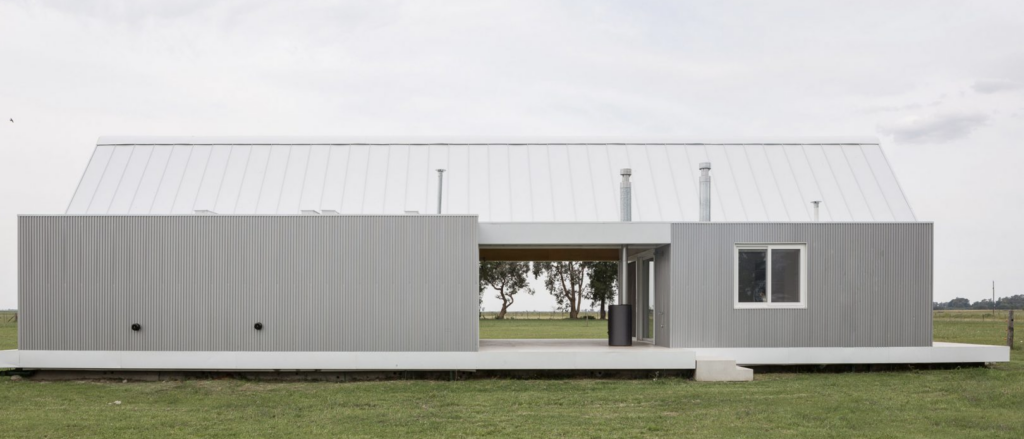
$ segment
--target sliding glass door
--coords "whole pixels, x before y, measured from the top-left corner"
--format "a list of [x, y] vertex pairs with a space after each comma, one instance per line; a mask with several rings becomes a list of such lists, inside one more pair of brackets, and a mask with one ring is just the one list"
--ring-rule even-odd
[[637, 301], [636, 305], [637, 323], [637, 339], [641, 341], [653, 342], [655, 337], [655, 311], [654, 306], [655, 302], [654, 295], [655, 290], [654, 277], [654, 258], [641, 256], [637, 260]]

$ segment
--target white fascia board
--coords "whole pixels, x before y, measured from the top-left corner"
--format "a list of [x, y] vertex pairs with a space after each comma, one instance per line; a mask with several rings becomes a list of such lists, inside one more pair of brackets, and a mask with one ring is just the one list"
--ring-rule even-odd
[[810, 365], [833, 364], [920, 364], [943, 363], [989, 363], [1009, 361], [1009, 348], [1005, 346], [997, 346], [936, 342], [931, 346], [907, 347], [825, 347], [803, 348], [695, 348], [696, 356], [713, 356], [734, 359], [737, 365]]
[[969, 363], [1009, 362], [1009, 347], [935, 342], [933, 346], [907, 347], [823, 347], [801, 348], [671, 348], [650, 347], [614, 348], [604, 346], [587, 346], [539, 349], [535, 345], [485, 348], [477, 352], [239, 352], [217, 351], [90, 351], [16, 350], [0, 351], [0, 367], [34, 369], [101, 370], [385, 370], [593, 370], [694, 369], [696, 357], [715, 357], [735, 360], [737, 365], [900, 364]]
[[665, 144], [718, 145], [735, 144], [739, 145], [794, 144], [823, 145], [830, 144], [853, 145], [867, 144], [874, 145], [880, 143], [878, 137], [866, 136], [805, 137], [703, 137], [643, 136], [623, 137], [589, 136], [570, 137], [560, 136], [494, 136], [490, 137], [438, 136], [408, 137], [402, 136], [132, 136], [100, 136], [96, 145], [216, 145], [307, 144], [314, 145], [377, 144], [396, 145], [435, 144], [439, 145], [532, 144], [544, 145], [557, 144]]
[[694, 369], [695, 359], [693, 351], [678, 349], [646, 349], [638, 353], [627, 348], [613, 352], [606, 350], [581, 351], [577, 350], [534, 352], [505, 351], [491, 352], [238, 352], [216, 351], [20, 351], [20, 358], [11, 358], [7, 366], [31, 369], [110, 370], [347, 370], [381, 371], [386, 370], [497, 370], [530, 369], [555, 370], [593, 369], [604, 370], [669, 369]]
[[654, 245], [669, 244], [671, 240], [671, 223], [621, 222], [561, 222], [525, 223], [502, 223], [484, 222], [479, 224], [479, 246], [604, 246], [633, 245]]

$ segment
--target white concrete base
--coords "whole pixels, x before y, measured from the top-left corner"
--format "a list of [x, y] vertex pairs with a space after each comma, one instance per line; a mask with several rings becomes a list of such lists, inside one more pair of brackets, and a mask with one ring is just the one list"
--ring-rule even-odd
[[936, 343], [930, 347], [851, 348], [746, 348], [672, 349], [637, 343], [630, 347], [608, 347], [606, 340], [482, 340], [478, 352], [213, 352], [135, 351], [58, 351], [16, 350], [0, 351], [0, 368], [95, 370], [308, 370], [386, 371], [393, 370], [653, 370], [695, 369], [697, 356], [718, 357], [733, 360], [740, 365], [981, 363], [1009, 362], [1009, 347], [945, 343]]
[[697, 381], [720, 382], [740, 382], [753, 380], [753, 370], [748, 368], [737, 366], [735, 360], [718, 357], [700, 356], [696, 358], [696, 367], [694, 378]]
[[0, 368], [14, 368], [19, 367], [20, 351], [16, 350], [4, 350], [0, 352]]
[[737, 364], [746, 366], [765, 365], [815, 365], [838, 364], [929, 364], [952, 363], [990, 363], [1010, 361], [1010, 347], [1002, 346], [934, 342], [932, 346], [918, 347], [902, 347], [808, 348], [700, 348], [694, 349], [698, 356], [712, 356], [735, 359]]
[[630, 347], [609, 347], [606, 340], [483, 340], [478, 352], [175, 352], [153, 351], [0, 351], [0, 367], [17, 367], [31, 369], [114, 370], [201, 370], [208, 371], [231, 370], [263, 371], [267, 370], [358, 371], [421, 370], [662, 370], [695, 369], [695, 354], [691, 350], [662, 348], [638, 342]]

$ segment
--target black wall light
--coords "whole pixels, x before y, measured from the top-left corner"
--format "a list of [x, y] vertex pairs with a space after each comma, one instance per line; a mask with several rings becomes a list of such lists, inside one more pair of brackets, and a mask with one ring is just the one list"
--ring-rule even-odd
[[131, 330], [134, 331], [140, 331], [141, 329], [141, 325], [137, 323], [133, 323], [131, 326]]
[[258, 331], [262, 330], [264, 326], [263, 325], [261, 322], [257, 322], [254, 326], [254, 329]]

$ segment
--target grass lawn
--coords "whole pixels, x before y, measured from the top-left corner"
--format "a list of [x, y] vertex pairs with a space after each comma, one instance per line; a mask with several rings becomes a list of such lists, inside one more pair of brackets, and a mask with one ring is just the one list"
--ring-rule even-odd
[[[613, 380], [574, 379], [524, 380], [496, 379], [460, 381], [398, 381], [342, 383], [292, 383], [233, 380], [195, 380], [176, 382], [44, 382], [0, 380], [0, 437], [237, 437], [260, 436], [315, 437], [477, 436], [560, 437], [677, 437], [681, 435], [770, 437], [1024, 437], [1024, 351], [1014, 350], [1013, 361], [988, 368], [864, 373], [758, 373], [753, 383], [699, 383], [683, 379]], [[977, 343], [1000, 344], [1005, 340], [1005, 324], [992, 319], [941, 316], [935, 320], [935, 340]], [[559, 330], [590, 337], [604, 322], [594, 321], [525, 323], [519, 320], [481, 322], [481, 333], [491, 337], [520, 336], [512, 333], [523, 330], [541, 336], [557, 336]]]
[[518, 338], [539, 339], [564, 338], [582, 339], [599, 338], [607, 338], [607, 320], [580, 320], [556, 319], [524, 319], [504, 320], [482, 319], [480, 323], [480, 339], [514, 339]]
[[12, 319], [14, 312], [0, 312], [0, 350], [13, 349], [17, 349], [17, 324]]

